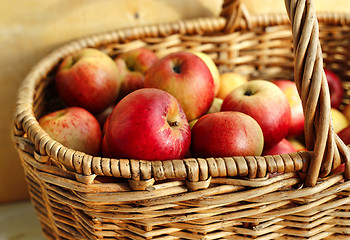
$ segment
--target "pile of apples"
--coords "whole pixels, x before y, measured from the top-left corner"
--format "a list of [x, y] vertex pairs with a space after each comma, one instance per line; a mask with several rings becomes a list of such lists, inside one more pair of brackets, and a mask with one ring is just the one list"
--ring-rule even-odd
[[[305, 148], [298, 139], [304, 134], [304, 117], [301, 102], [294, 82], [289, 80], [249, 80], [245, 77], [233, 72], [219, 73], [217, 66], [207, 54], [201, 52], [187, 51], [175, 52], [160, 58], [152, 51], [146, 48], [140, 48], [112, 57], [97, 49], [86, 48], [64, 58], [59, 65], [55, 77], [56, 90], [67, 107], [39, 118], [39, 124], [52, 138], [67, 147], [96, 156], [119, 158], [151, 160], [181, 159], [187, 157], [216, 157], [272, 155], [299, 151]], [[342, 111], [338, 110], [343, 96], [341, 82], [336, 75], [332, 75], [329, 79], [334, 114], [334, 125], [339, 126], [338, 132], [344, 129], [347, 141], [349, 141], [349, 130], [350, 105]], [[327, 70], [327, 74], [333, 74]]]

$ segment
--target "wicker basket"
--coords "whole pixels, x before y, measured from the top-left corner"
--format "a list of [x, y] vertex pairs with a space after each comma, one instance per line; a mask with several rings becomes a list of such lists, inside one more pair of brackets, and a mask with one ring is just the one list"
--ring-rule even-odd
[[[27, 76], [19, 89], [14, 122], [13, 140], [20, 157], [29, 186], [31, 198], [44, 232], [48, 239], [257, 239], [350, 239], [350, 151], [333, 131], [330, 115], [330, 105], [328, 87], [322, 68], [324, 64], [342, 77], [345, 94], [343, 105], [350, 102], [350, 72], [347, 68], [350, 58], [350, 15], [334, 13], [316, 15], [312, 2], [308, 0], [286, 1], [287, 14], [263, 15], [250, 15], [240, 1], [224, 1], [221, 17], [195, 19], [172, 23], [130, 28], [87, 37], [70, 43], [58, 49], [38, 63]], [[54, 88], [53, 79], [56, 67], [63, 57], [85, 47], [100, 48], [111, 56], [143, 46], [153, 49], [160, 57], [178, 50], [191, 49], [208, 53], [217, 64], [222, 72], [232, 69], [245, 75], [252, 79], [261, 78], [269, 80], [281, 78], [294, 79], [303, 102], [305, 117], [305, 141], [308, 151], [281, 155], [214, 158], [195, 158], [166, 161], [152, 161], [100, 158], [66, 148], [49, 137], [38, 124], [37, 118], [62, 106]], [[342, 163], [346, 163], [345, 173], [329, 174]], [[269, 173], [282, 173], [268, 177]]]

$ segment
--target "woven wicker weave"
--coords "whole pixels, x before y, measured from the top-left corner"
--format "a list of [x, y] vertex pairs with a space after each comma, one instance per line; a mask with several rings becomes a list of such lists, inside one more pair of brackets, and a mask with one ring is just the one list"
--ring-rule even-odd
[[[38, 63], [27, 76], [19, 89], [14, 121], [13, 140], [23, 165], [32, 200], [47, 239], [265, 239], [350, 239], [350, 149], [334, 134], [330, 115], [330, 105], [328, 88], [322, 67], [326, 66], [341, 75], [345, 92], [343, 105], [350, 103], [350, 72], [347, 68], [350, 58], [350, 14], [326, 13], [316, 15], [312, 0], [286, 1], [287, 14], [263, 15], [250, 15], [240, 1], [224, 1], [221, 17], [188, 20], [172, 23], [130, 28], [87, 37], [70, 43], [58, 49]], [[214, 158], [196, 158], [165, 161], [151, 161], [103, 158], [89, 155], [69, 149], [49, 137], [38, 124], [37, 119], [49, 112], [63, 107], [54, 88], [53, 79], [56, 67], [63, 57], [85, 47], [99, 48], [112, 56], [143, 46], [153, 49], [160, 57], [179, 50], [192, 49], [209, 54], [222, 72], [232, 69], [252, 79], [260, 78], [268, 80], [283, 78], [295, 80], [303, 103], [305, 116], [305, 140], [308, 151], [281, 155]], [[342, 163], [346, 163], [345, 172], [340, 174], [329, 174]], [[268, 173], [283, 173], [270, 178]]]

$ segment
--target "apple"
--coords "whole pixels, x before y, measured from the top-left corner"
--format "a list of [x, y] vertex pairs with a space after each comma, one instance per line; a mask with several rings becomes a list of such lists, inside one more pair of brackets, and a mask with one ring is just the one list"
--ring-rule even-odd
[[153, 64], [155, 62], [158, 60], [158, 56], [151, 50], [147, 48], [141, 47], [143, 48], [139, 48], [125, 52], [117, 56], [114, 60], [119, 70], [120, 74], [120, 78], [121, 84], [118, 99], [122, 98], [131, 92], [144, 87], [144, 78], [147, 71]]
[[220, 78], [220, 74], [218, 69], [215, 63], [209, 55], [205, 53], [197, 51], [190, 51], [202, 59], [206, 64], [212, 74], [214, 82], [214, 94], [215, 96], [218, 94], [220, 87], [220, 82], [221, 82]]
[[263, 155], [275, 155], [286, 154], [290, 153], [295, 152], [297, 151], [292, 144], [288, 140], [284, 138], [280, 142], [269, 148], [263, 150], [262, 156]]
[[305, 151], [307, 150], [305, 144], [301, 141], [299, 139], [293, 138], [288, 138], [287, 140], [292, 144], [296, 151]]
[[343, 109], [341, 110], [344, 115], [347, 119], [350, 124], [350, 104], [346, 104], [348, 105], [345, 105]]
[[100, 126], [104, 126], [104, 125], [106, 121], [106, 120], [112, 111], [114, 107], [114, 105], [110, 105], [112, 106], [107, 107], [104, 111], [95, 115], [95, 116], [98, 121], [100, 125]]
[[343, 142], [347, 145], [349, 145], [350, 143], [350, 126], [348, 126], [346, 127], [339, 132], [338, 131], [338, 135]]
[[291, 138], [292, 137], [300, 136], [304, 131], [304, 116], [302, 103], [295, 83], [294, 81], [287, 80], [281, 79], [283, 80], [277, 80], [271, 81], [275, 84], [282, 90], [286, 97], [289, 103], [291, 111], [291, 119], [289, 133], [288, 131], [287, 137]]
[[84, 48], [64, 58], [59, 66], [55, 76], [55, 84], [57, 91], [65, 103], [69, 106], [76, 106], [84, 108], [94, 114], [102, 112], [109, 106], [115, 102], [119, 91], [120, 85], [119, 71], [112, 58], [100, 50], [92, 48]]
[[223, 99], [219, 98], [217, 98], [215, 97], [212, 104], [207, 113], [209, 113], [220, 112], [221, 106], [223, 102]]
[[105, 128], [105, 149], [107, 149], [107, 153], [116, 158], [121, 158], [151, 160], [182, 159], [185, 156], [189, 149], [191, 141], [191, 132], [190, 127], [184, 112], [176, 98], [163, 90], [151, 88], [144, 88], [132, 92], [123, 98], [114, 108], [107, 121]]
[[221, 111], [237, 111], [242, 112], [254, 118], [260, 126], [264, 135], [264, 143], [266, 149], [276, 144], [286, 137], [290, 128], [291, 112], [287, 98], [279, 87], [267, 80], [252, 80], [236, 88], [227, 95], [222, 104]]
[[101, 137], [102, 139], [101, 127], [99, 123], [95, 117], [88, 111], [80, 107], [70, 107], [64, 109], [58, 110], [45, 115], [38, 120], [39, 124], [46, 132], [50, 137], [60, 143], [66, 147], [92, 155], [98, 155], [100, 149]]
[[331, 107], [337, 109], [341, 104], [344, 93], [341, 80], [340, 80], [339, 76], [329, 69], [325, 68], [324, 69], [324, 70], [327, 80], [329, 88], [330, 94]]
[[264, 143], [264, 139], [262, 131], [259, 125], [252, 117], [240, 112], [226, 111], [228, 112], [218, 112], [204, 115], [195, 123], [192, 129], [192, 133], [191, 154], [196, 157], [218, 157], [241, 156], [259, 156], [262, 152]]
[[349, 123], [347, 119], [343, 113], [340, 110], [333, 108], [332, 107], [330, 111], [333, 124], [333, 126], [335, 133], [339, 133], [342, 130], [348, 126], [349, 126]]
[[155, 88], [163, 90], [174, 96], [180, 103], [187, 117], [188, 121], [198, 118], [207, 112], [212, 104], [214, 97], [214, 83], [212, 75], [209, 69], [203, 60], [191, 52], [176, 52], [168, 55], [155, 62], [146, 73], [144, 84], [146, 88]]
[[[101, 150], [100, 155], [102, 155], [104, 157], [113, 158], [113, 155], [112, 155], [108, 145], [107, 146], [106, 137], [106, 130], [108, 126], [110, 117], [110, 113], [105, 120], [103, 125], [100, 126], [103, 126], [102, 131], [102, 139], [100, 152]], [[114, 109], [113, 107], [112, 110]]]
[[190, 129], [192, 129], [195, 124], [198, 120], [199, 119], [195, 119], [190, 121], [189, 122]]
[[223, 99], [234, 89], [239, 86], [248, 81], [248, 79], [242, 75], [238, 73], [234, 72], [227, 72], [220, 74], [220, 87], [218, 92], [216, 96], [219, 98]]
[[331, 175], [332, 175], [344, 172], [345, 170], [345, 163], [343, 163], [338, 166], [338, 167], [331, 171]]

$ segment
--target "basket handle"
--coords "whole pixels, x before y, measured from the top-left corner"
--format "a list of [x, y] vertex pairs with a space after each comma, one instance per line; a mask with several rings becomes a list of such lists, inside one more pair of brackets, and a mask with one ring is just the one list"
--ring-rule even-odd
[[241, 1], [242, 0], [224, 0], [221, 11], [220, 16], [225, 18], [226, 20], [225, 32], [232, 33], [232, 32], [239, 27], [242, 28], [249, 28], [252, 26], [249, 12]]
[[[323, 63], [322, 52], [319, 37], [319, 28], [314, 5], [312, 0], [285, 0], [286, 10], [292, 26], [293, 42], [293, 46], [295, 59], [294, 70], [295, 80], [303, 105], [305, 120], [305, 140], [307, 149], [314, 152], [307, 173], [305, 183], [306, 186], [313, 186], [316, 184], [318, 177], [325, 177], [342, 163], [346, 163], [345, 174], [346, 179], [350, 179], [350, 150], [337, 135], [334, 131], [330, 111], [330, 98], [327, 80], [323, 68]], [[237, 29], [251, 28], [254, 24], [252, 18], [241, 0], [225, 0], [222, 6], [221, 16], [226, 18], [226, 32], [232, 32]]]
[[306, 146], [309, 151], [314, 151], [308, 170], [305, 182], [306, 186], [314, 186], [319, 176], [324, 177], [328, 175], [331, 171], [339, 166], [342, 162], [346, 162], [345, 176], [348, 180], [350, 176], [350, 152], [346, 145], [342, 142], [334, 131], [330, 110], [330, 98], [328, 84], [323, 68], [323, 62], [321, 46], [319, 39], [319, 28], [314, 5], [312, 0], [285, 0], [286, 10], [291, 21], [293, 37], [293, 46], [295, 59], [294, 70], [294, 75], [299, 94], [301, 98], [304, 111], [305, 121], [305, 138]]

